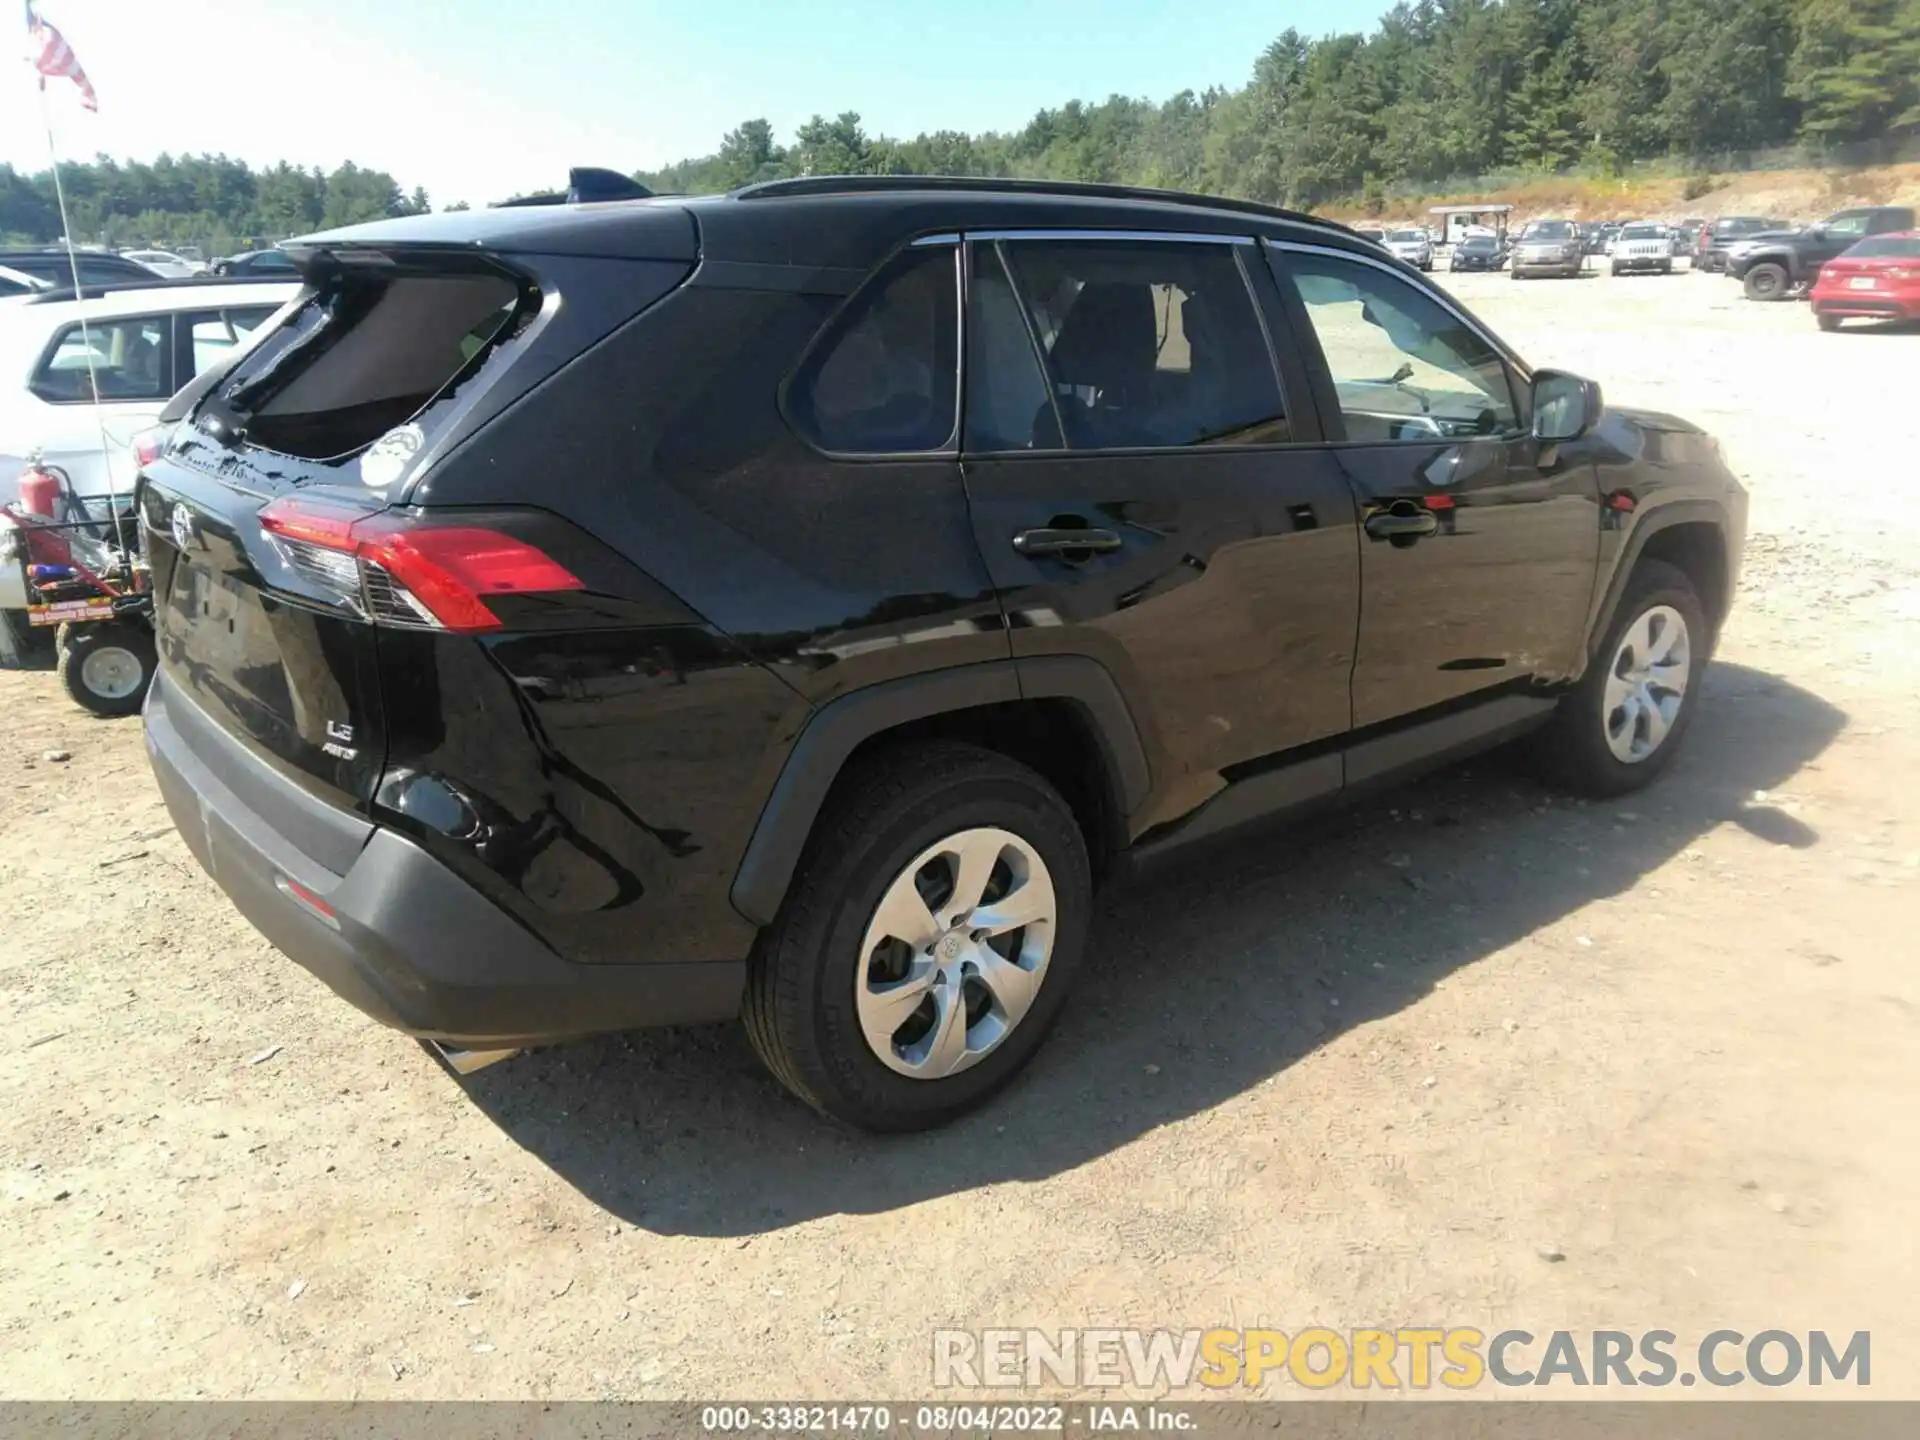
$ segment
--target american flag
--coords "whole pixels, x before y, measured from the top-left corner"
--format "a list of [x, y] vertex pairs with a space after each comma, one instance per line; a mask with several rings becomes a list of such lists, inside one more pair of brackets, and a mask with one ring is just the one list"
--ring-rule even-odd
[[26, 11], [31, 57], [41, 77], [41, 89], [45, 89], [47, 77], [71, 79], [80, 90], [83, 105], [90, 111], [98, 111], [97, 96], [74, 52], [59, 30], [39, 16], [32, 0], [27, 0]]

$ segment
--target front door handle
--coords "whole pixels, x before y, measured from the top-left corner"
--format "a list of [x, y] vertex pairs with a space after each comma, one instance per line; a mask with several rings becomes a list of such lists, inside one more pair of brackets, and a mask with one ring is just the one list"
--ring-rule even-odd
[[1370, 515], [1364, 522], [1365, 531], [1373, 538], [1407, 542], [1436, 533], [1440, 523], [1430, 510], [1397, 507]]
[[1068, 528], [1040, 527], [1019, 532], [1012, 539], [1013, 548], [1022, 555], [1032, 557], [1045, 555], [1106, 553], [1120, 549], [1123, 542], [1118, 534], [1110, 530], [1098, 528]]

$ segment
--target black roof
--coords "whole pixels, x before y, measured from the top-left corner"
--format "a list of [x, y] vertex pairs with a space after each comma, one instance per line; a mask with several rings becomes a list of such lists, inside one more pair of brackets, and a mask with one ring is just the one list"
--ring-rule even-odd
[[1360, 247], [1363, 243], [1346, 226], [1250, 201], [1139, 188], [1044, 181], [902, 176], [829, 176], [768, 182], [721, 196], [662, 196], [639, 200], [494, 208], [408, 217], [302, 237], [284, 245], [297, 260], [322, 249], [344, 246], [420, 245], [486, 249], [505, 254], [680, 260], [705, 259], [753, 264], [866, 270], [883, 255], [915, 236], [958, 230], [1024, 227], [1191, 231], [1312, 238]]

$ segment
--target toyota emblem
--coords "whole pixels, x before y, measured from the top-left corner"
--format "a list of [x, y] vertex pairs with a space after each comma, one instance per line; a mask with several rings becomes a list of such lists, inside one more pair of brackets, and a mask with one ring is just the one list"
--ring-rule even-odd
[[172, 508], [169, 519], [169, 528], [172, 540], [177, 548], [183, 552], [191, 548], [194, 537], [194, 530], [192, 513], [184, 503], [176, 503]]

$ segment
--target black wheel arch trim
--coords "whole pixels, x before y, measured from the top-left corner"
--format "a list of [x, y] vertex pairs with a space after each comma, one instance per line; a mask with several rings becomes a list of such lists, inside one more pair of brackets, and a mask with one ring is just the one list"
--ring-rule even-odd
[[1099, 743], [1110, 796], [1123, 815], [1131, 815], [1145, 803], [1152, 777], [1138, 729], [1115, 681], [1102, 663], [1084, 656], [1047, 656], [981, 663], [924, 673], [863, 688], [835, 698], [810, 717], [791, 750], [763, 807], [731, 888], [730, 899], [741, 915], [762, 928], [774, 921], [827, 795], [851, 755], [866, 740], [906, 724], [964, 710], [1025, 700], [1063, 699], [1079, 705]]
[[[1708, 523], [1718, 531], [1724, 546], [1728, 530], [1728, 514], [1724, 508], [1710, 500], [1674, 500], [1651, 509], [1627, 536], [1590, 623], [1586, 649], [1589, 659], [1596, 653], [1613, 621], [1626, 587], [1647, 543], [1653, 535], [1682, 524]], [[1724, 612], [1710, 617], [1716, 629], [1726, 620]], [[1733, 573], [1734, 556], [1728, 555], [1729, 581]]]

